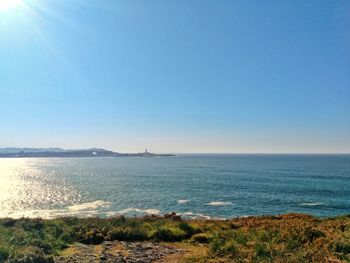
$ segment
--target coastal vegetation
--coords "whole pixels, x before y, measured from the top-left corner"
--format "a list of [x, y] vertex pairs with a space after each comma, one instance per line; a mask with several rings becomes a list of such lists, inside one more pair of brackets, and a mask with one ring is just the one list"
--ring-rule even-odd
[[19, 219], [0, 219], [0, 262], [34, 262], [39, 263], [54, 262], [54, 258], [60, 255], [75, 244], [80, 243], [95, 246], [110, 241], [126, 241], [159, 242], [169, 244], [188, 251], [178, 258], [178, 262], [340, 262], [350, 262], [350, 216], [344, 216], [322, 219], [302, 214], [288, 214], [284, 215], [239, 218], [227, 220], [183, 220], [174, 214], [163, 217], [130, 218], [120, 217], [104, 219], [98, 218], [61, 218], [48, 220], [23, 218]]

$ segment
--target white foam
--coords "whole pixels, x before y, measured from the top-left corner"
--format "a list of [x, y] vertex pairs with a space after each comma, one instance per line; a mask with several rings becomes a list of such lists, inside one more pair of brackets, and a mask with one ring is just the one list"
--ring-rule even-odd
[[160, 211], [156, 209], [147, 209], [143, 211], [147, 214], [155, 215], [159, 215], [160, 213]]
[[109, 202], [104, 201], [100, 200], [97, 200], [97, 201], [85, 203], [69, 206], [68, 205], [68, 210], [73, 211], [79, 211], [92, 210], [97, 209], [103, 207], [108, 207], [112, 204]]
[[4, 215], [0, 212], [0, 217], [23, 218], [21, 217], [36, 218], [50, 219], [68, 216], [83, 217], [95, 217], [99, 215], [100, 211], [95, 210], [77, 211], [71, 211], [67, 209], [63, 209], [59, 210], [51, 209], [53, 210], [30, 210], [14, 211], [7, 213]]
[[119, 212], [114, 211], [110, 211], [105, 213], [106, 217], [113, 217], [121, 214], [117, 213]]
[[161, 215], [160, 210], [153, 208], [142, 209], [130, 207], [119, 211], [114, 211], [110, 209], [112, 203], [107, 201], [101, 200], [95, 200], [97, 201], [82, 203], [76, 202], [71, 205], [60, 208], [46, 209], [16, 209], [18, 210], [10, 209], [6, 209], [0, 210], [0, 218], [10, 217], [13, 218], [22, 218], [20, 217], [36, 218], [40, 217], [41, 218], [48, 219], [71, 216], [76, 217], [93, 217], [104, 216], [109, 217], [119, 215], [125, 215], [129, 214], [134, 215]]
[[325, 205], [325, 203], [319, 202], [316, 202], [312, 203], [304, 203], [298, 204], [301, 206], [321, 206]]
[[134, 212], [139, 213], [143, 213], [143, 210], [135, 208], [127, 208], [119, 211], [117, 211], [114, 213], [121, 214], [125, 214]]
[[197, 213], [199, 214], [195, 214], [193, 218], [194, 219], [204, 219], [208, 220], [212, 218], [211, 217], [206, 215], [201, 214]]
[[177, 203], [182, 204], [188, 203], [190, 201], [185, 199], [181, 199], [177, 201]]
[[193, 216], [194, 214], [191, 212], [186, 212], [179, 215], [189, 216]]
[[[84, 209], [87, 207], [95, 207], [92, 205], [87, 205], [80, 207], [71, 206], [63, 209], [41, 210], [34, 210], [16, 211], [6, 212], [0, 213], [0, 217], [23, 218], [21, 217], [35, 218], [52, 219], [62, 217], [77, 217], [82, 218], [93, 217], [97, 217], [103, 215], [107, 217], [111, 217], [121, 215], [125, 215], [135, 213], [141, 215], [162, 215], [160, 211], [156, 209], [150, 209], [128, 208], [117, 211], [108, 211], [104, 212], [97, 210], [81, 210], [80, 208], [84, 207]], [[191, 219], [197, 219], [208, 220], [212, 218], [210, 216], [199, 213], [194, 213], [189, 211], [182, 213], [176, 213], [184, 218]], [[212, 219], [224, 219], [226, 218], [216, 218], [216, 217]], [[110, 205], [107, 201], [105, 205]], [[101, 205], [103, 203], [97, 203]]]
[[109, 214], [121, 214], [136, 213], [154, 215], [159, 215], [160, 213], [160, 211], [156, 209], [144, 209], [146, 210], [135, 208], [127, 208], [122, 210], [114, 212], [109, 212]]
[[178, 213], [178, 215], [184, 217], [184, 218], [193, 219], [203, 219], [208, 220], [212, 218], [209, 216], [198, 213], [188, 212], [184, 212], [186, 213]]
[[212, 206], [219, 206], [232, 205], [232, 202], [226, 202], [216, 201], [212, 201], [214, 202], [210, 202], [205, 205]]

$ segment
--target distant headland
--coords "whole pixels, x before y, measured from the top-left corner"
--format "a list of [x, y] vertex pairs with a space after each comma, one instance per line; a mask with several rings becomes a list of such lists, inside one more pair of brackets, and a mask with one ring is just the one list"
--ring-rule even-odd
[[50, 148], [0, 148], [0, 158], [36, 158], [59, 157], [169, 157], [176, 156], [173, 154], [157, 154], [149, 152], [147, 149], [143, 152], [139, 153], [121, 153], [103, 149], [99, 148], [83, 149], [72, 149]]

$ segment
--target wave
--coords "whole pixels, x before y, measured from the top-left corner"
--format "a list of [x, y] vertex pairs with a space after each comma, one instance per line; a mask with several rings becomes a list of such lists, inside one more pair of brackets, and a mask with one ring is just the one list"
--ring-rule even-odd
[[220, 206], [231, 205], [234, 203], [230, 202], [225, 202], [217, 201], [213, 201], [205, 204], [208, 206]]
[[178, 202], [176, 203], [183, 204], [187, 203], [190, 201], [186, 199], [181, 199], [176, 201]]
[[96, 200], [98, 201], [84, 203], [70, 206], [68, 206], [68, 210], [73, 211], [79, 211], [92, 210], [104, 207], [110, 207], [111, 203], [112, 202], [101, 201], [103, 200]]
[[19, 218], [24, 217], [33, 218], [37, 218], [50, 219], [54, 218], [70, 216], [77, 217], [97, 217], [106, 212], [102, 212], [111, 206], [111, 203], [106, 201], [101, 200], [97, 200], [97, 201], [78, 204], [69, 206], [59, 209], [34, 209], [24, 210], [4, 211], [0, 212], [0, 217], [4, 217]]
[[5, 217], [18, 218], [26, 217], [31, 218], [35, 218], [52, 219], [62, 217], [81, 217], [79, 218], [88, 217], [109, 217], [121, 215], [139, 216], [148, 215], [161, 215], [161, 213], [158, 209], [150, 208], [146, 209], [132, 208], [128, 208], [117, 211], [113, 211], [109, 210], [110, 205], [111, 207], [111, 202], [101, 200], [97, 200], [97, 201], [78, 204], [69, 206], [59, 209], [50, 209], [24, 210], [0, 211], [0, 217], [5, 218]]
[[217, 220], [225, 220], [228, 218], [218, 217], [212, 217], [208, 215], [206, 215], [199, 213], [187, 212], [183, 212], [185, 213], [178, 213], [178, 215], [185, 219], [195, 219], [208, 220], [212, 219]]
[[[134, 216], [155, 215], [159, 216], [163, 215], [159, 210], [155, 209], [150, 209], [128, 208], [122, 210], [116, 211], [106, 211], [104, 212], [100, 210], [89, 210], [86, 208], [98, 207], [104, 205], [104, 208], [107, 204], [109, 206], [108, 202], [102, 203], [97, 203], [93, 202], [91, 203], [85, 203], [92, 205], [80, 206], [81, 207], [72, 206], [62, 209], [40, 210], [13, 211], [9, 213], [7, 212], [0, 213], [0, 217], [23, 218], [21, 217], [34, 218], [53, 219], [63, 217], [76, 217], [80, 218], [99, 217], [111, 217], [124, 215], [127, 216]], [[213, 217], [207, 215], [199, 213], [188, 212], [178, 213], [176, 214], [180, 216], [185, 219], [195, 219], [208, 220], [213, 219], [220, 220], [224, 220], [227, 218]]]
[[[154, 215], [161, 216], [165, 214], [159, 210], [154, 208], [150, 208], [144, 209], [132, 207], [114, 211], [110, 209], [112, 203], [108, 201], [100, 200], [95, 200], [97, 201], [82, 203], [77, 203], [77, 204], [55, 209], [20, 210], [4, 211], [0, 211], [0, 217], [22, 218], [21, 217], [50, 219], [62, 217], [77, 217], [81, 218], [88, 217], [109, 217], [125, 215], [126, 216], [137, 216]], [[212, 219], [223, 219], [221, 218], [213, 218], [210, 216], [204, 214], [191, 212], [184, 212], [182, 213], [176, 213], [180, 216], [187, 219], [203, 219], [207, 220]], [[213, 206], [218, 206], [231, 205], [231, 202], [224, 202], [214, 201], [206, 204], [206, 205]], [[190, 201], [186, 199], [182, 199], [177, 202], [184, 204]]]
[[96, 210], [76, 211], [71, 211], [67, 209], [56, 209], [48, 210], [50, 209], [46, 210], [30, 210], [14, 211], [7, 213], [0, 213], [0, 217], [21, 218], [25, 217], [26, 218], [35, 218], [52, 219], [62, 217], [98, 217], [101, 213], [102, 212]]
[[109, 216], [123, 215], [132, 214], [136, 214], [153, 215], [160, 215], [161, 213], [159, 210], [155, 209], [147, 209], [131, 208], [127, 208], [122, 210], [116, 211], [107, 212], [106, 215]]
[[186, 216], [191, 216], [195, 215], [191, 212], [184, 212], [186, 213], [182, 213], [181, 215]]
[[156, 209], [145, 209], [147, 210], [142, 210], [147, 214], [159, 215], [160, 213], [160, 211]]
[[[155, 209], [145, 209], [131, 208], [127, 208], [119, 211], [109, 212], [106, 213], [107, 216], [128, 215], [136, 214], [145, 215], [163, 215], [159, 210]], [[178, 215], [186, 219], [207, 219], [205, 220], [213, 219], [210, 216], [198, 213], [189, 212], [186, 212], [182, 213], [175, 213]], [[223, 219], [221, 218], [214, 218], [217, 219]]]
[[178, 213], [178, 215], [186, 219], [204, 219], [208, 220], [212, 218], [209, 216], [198, 213], [188, 212], [184, 212], [186, 213]]
[[311, 203], [304, 202], [306, 203], [300, 203], [299, 206], [305, 206], [309, 207], [320, 206], [324, 206], [325, 204], [326, 203], [318, 202], [312, 202], [314, 203], [310, 202]]

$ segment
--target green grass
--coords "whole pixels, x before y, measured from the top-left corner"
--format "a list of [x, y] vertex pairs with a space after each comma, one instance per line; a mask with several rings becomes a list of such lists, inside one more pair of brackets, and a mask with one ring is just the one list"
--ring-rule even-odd
[[222, 221], [208, 220], [198, 220], [186, 221], [155, 217], [125, 219], [124, 217], [106, 219], [90, 218], [81, 219], [75, 218], [63, 218], [50, 220], [34, 219], [0, 219], [0, 262], [52, 262], [53, 257], [72, 244], [76, 242], [87, 244], [99, 244], [105, 241], [121, 240], [126, 241], [142, 241], [181, 242], [190, 244], [194, 246], [207, 246], [209, 252], [203, 257], [190, 259], [199, 262], [323, 262], [334, 260], [341, 262], [350, 262], [350, 217], [346, 216], [326, 219], [319, 219], [311, 216], [298, 214], [287, 214], [289, 215], [275, 216], [253, 217]]

